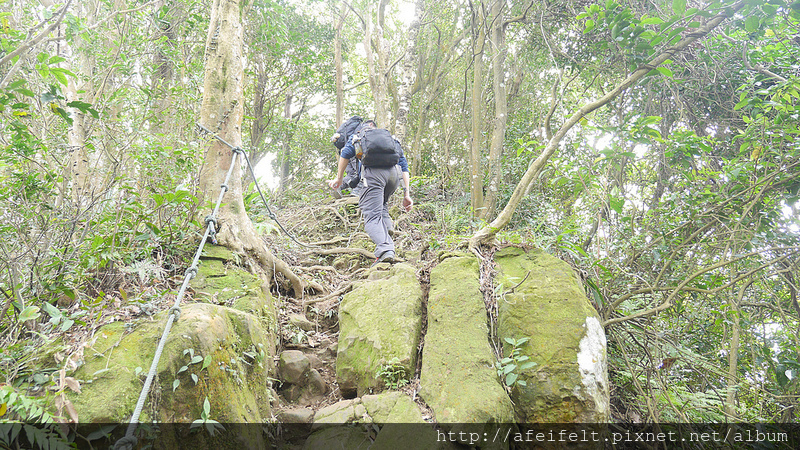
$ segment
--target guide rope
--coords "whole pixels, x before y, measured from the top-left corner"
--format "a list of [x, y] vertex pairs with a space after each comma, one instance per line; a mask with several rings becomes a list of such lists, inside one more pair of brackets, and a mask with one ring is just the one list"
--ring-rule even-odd
[[252, 165], [246, 152], [239, 147], [233, 145], [228, 142], [198, 122], [197, 126], [205, 133], [211, 135], [222, 143], [228, 146], [235, 152], [241, 152], [246, 162], [250, 174], [253, 179], [257, 191], [266, 208], [268, 217], [275, 222], [286, 236], [287, 236], [298, 245], [308, 248], [319, 248], [315, 246], [301, 242], [296, 239], [294, 235], [290, 233], [278, 219], [276, 215], [272, 211], [257, 181]]
[[[134, 434], [139, 423], [139, 419], [156, 373], [157, 367], [173, 323], [180, 318], [181, 310], [180, 305], [190, 281], [197, 275], [200, 256], [207, 240], [216, 245], [216, 233], [218, 222], [217, 216], [225, 194], [229, 189], [228, 183], [236, 163], [237, 156], [242, 155], [247, 163], [251, 176], [256, 179], [252, 166], [246, 153], [242, 148], [232, 145], [199, 123], [199, 128], [229, 147], [233, 152], [232, 160], [224, 181], [220, 186], [220, 192], [212, 213], [205, 218], [206, 229], [190, 266], [185, 273], [183, 282], [179, 290], [174, 304], [168, 311], [168, 318], [143, 387], [127, 428], [125, 436], [117, 441], [114, 446], [114, 450], [132, 450], [136, 445], [138, 441]], [[311, 247], [298, 241], [284, 228], [270, 208], [256, 181], [256, 187], [267, 209], [269, 217], [276, 222], [284, 233], [300, 246]]]

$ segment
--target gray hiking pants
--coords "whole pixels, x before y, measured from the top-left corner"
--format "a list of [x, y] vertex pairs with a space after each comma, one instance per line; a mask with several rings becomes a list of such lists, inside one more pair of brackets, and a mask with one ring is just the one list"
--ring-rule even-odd
[[388, 200], [397, 188], [400, 175], [400, 167], [396, 165], [389, 168], [362, 167], [362, 176], [365, 182], [365, 186], [359, 197], [359, 204], [365, 223], [365, 231], [376, 245], [375, 256], [380, 257], [385, 251], [394, 251], [395, 245], [388, 232], [393, 229], [393, 224], [388, 211]]

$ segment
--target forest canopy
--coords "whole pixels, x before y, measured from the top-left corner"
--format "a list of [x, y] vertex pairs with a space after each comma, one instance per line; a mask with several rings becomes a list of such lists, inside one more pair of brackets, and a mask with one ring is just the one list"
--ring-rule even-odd
[[[337, 156], [329, 138], [341, 121], [354, 114], [375, 119], [399, 139], [408, 157], [419, 216], [440, 225], [426, 244], [431, 248], [470, 247], [478, 251], [497, 244], [535, 245], [569, 262], [579, 274], [608, 334], [613, 413], [619, 421], [797, 421], [800, 417], [800, 219], [800, 2], [788, 0], [430, 1], [241, 0], [240, 9], [243, 49], [241, 74], [243, 97], [240, 142], [252, 164], [272, 160], [270, 176], [278, 181], [267, 197], [281, 208], [324, 201]], [[90, 327], [122, 301], [146, 302], [172, 289], [169, 281], [184, 270], [210, 205], [200, 192], [208, 138], [198, 134], [209, 50], [224, 44], [210, 27], [210, 0], [0, 0], [0, 322], [0, 383], [18, 387], [34, 376], [26, 360], [32, 349], [82, 327]], [[242, 170], [243, 202], [252, 221], [267, 223], [252, 177]], [[302, 295], [304, 288], [297, 280], [272, 287], [277, 293]]]

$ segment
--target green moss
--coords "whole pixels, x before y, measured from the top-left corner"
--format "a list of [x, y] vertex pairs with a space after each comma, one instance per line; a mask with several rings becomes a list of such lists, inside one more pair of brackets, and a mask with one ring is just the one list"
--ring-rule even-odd
[[421, 378], [421, 395], [432, 409], [440, 423], [508, 423], [514, 420], [513, 406], [492, 367], [495, 360], [489, 344], [486, 310], [480, 290], [477, 259], [471, 257], [456, 256], [446, 258], [431, 271], [431, 288], [428, 301], [428, 328], [425, 340]]
[[522, 354], [529, 356], [536, 366], [520, 374], [527, 386], [515, 386], [512, 396], [521, 417], [528, 422], [553, 422], [592, 421], [598, 418], [591, 410], [594, 406], [581, 395], [576, 395], [583, 387], [578, 360], [581, 339], [586, 335], [585, 325], [588, 317], [597, 317], [597, 313], [588, 302], [580, 282], [568, 264], [540, 250], [525, 251], [517, 248], [505, 248], [494, 255], [500, 269], [495, 282], [501, 285], [502, 294], [498, 300], [498, 336], [502, 340], [507, 337], [516, 339], [527, 337], [531, 339], [522, 347]]
[[[148, 421], [156, 418], [162, 422], [190, 422], [200, 417], [204, 400], [208, 398], [212, 406], [211, 418], [223, 422], [237, 423], [262, 421], [269, 417], [269, 398], [265, 388], [272, 365], [274, 342], [257, 317], [231, 309], [207, 304], [193, 304], [184, 307], [181, 317], [171, 330], [158, 366], [156, 382], [145, 410], [151, 412], [141, 420]], [[86, 363], [73, 375], [84, 381], [82, 394], [70, 394], [82, 422], [124, 422], [129, 418], [142, 387], [142, 382], [149, 368], [167, 316], [161, 313], [152, 321], [139, 321], [130, 333], [121, 321], [104, 326], [96, 333], [94, 343], [85, 351]], [[211, 356], [211, 364], [203, 370], [203, 362], [189, 364], [191, 355], [183, 353], [190, 348], [195, 356]], [[173, 383], [177, 378], [179, 385], [173, 393]], [[178, 374], [179, 369], [186, 365], [189, 369]], [[254, 349], [250, 357], [243, 352]], [[192, 378], [191, 374], [197, 375], [197, 385]], [[137, 377], [137, 367], [142, 369]]]
[[381, 388], [383, 382], [375, 376], [381, 366], [396, 357], [409, 375], [413, 373], [416, 365], [417, 349], [421, 335], [422, 293], [414, 268], [405, 264], [393, 265], [390, 271], [383, 273], [386, 278], [365, 283], [344, 296], [339, 309], [340, 332], [336, 368], [337, 378], [342, 390], [356, 390], [361, 395]]

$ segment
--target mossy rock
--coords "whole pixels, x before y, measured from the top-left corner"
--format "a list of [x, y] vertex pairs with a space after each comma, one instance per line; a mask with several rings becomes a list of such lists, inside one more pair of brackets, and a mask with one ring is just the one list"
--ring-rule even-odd
[[[522, 354], [529, 356], [536, 366], [519, 374], [521, 379], [526, 381], [527, 386], [515, 386], [512, 395], [520, 420], [530, 423], [605, 422], [610, 419], [606, 358], [606, 339], [597, 313], [586, 298], [582, 285], [572, 269], [568, 264], [540, 250], [525, 251], [517, 248], [508, 248], [497, 252], [494, 256], [500, 270], [495, 281], [502, 286], [501, 291], [514, 289], [498, 298], [498, 335], [502, 342], [506, 338], [531, 338], [522, 347]], [[512, 351], [505, 341], [505, 355]]]
[[360, 395], [378, 392], [383, 388], [383, 380], [376, 375], [382, 366], [394, 362], [396, 370], [402, 368], [410, 379], [416, 367], [417, 348], [421, 337], [422, 319], [422, 290], [413, 267], [406, 264], [396, 264], [386, 272], [377, 267], [372, 270], [380, 279], [374, 279], [362, 284], [344, 296], [339, 308], [339, 319], [340, 329], [336, 365], [336, 374], [340, 389], [343, 393]]
[[449, 443], [437, 442], [437, 435], [433, 426], [426, 423], [419, 409], [412, 399], [405, 394], [397, 391], [391, 391], [338, 402], [320, 410], [314, 415], [313, 434], [308, 437], [303, 448], [331, 448], [354, 449], [362, 448], [383, 449], [410, 448], [443, 449], [452, 447]]
[[[181, 316], [171, 329], [158, 365], [153, 386], [141, 417], [140, 422], [189, 423], [201, 417], [204, 401], [208, 399], [211, 406], [209, 418], [220, 422], [235, 423], [264, 422], [270, 417], [269, 374], [273, 368], [274, 340], [256, 316], [229, 308], [210, 304], [192, 304], [183, 307]], [[103, 326], [95, 334], [94, 340], [85, 351], [85, 364], [72, 375], [83, 383], [81, 394], [68, 393], [82, 423], [116, 423], [129, 421], [168, 317], [165, 313], [160, 313], [150, 320], [142, 320], [129, 324], [117, 322]], [[210, 440], [207, 447], [241, 448], [229, 435], [220, 441]], [[183, 439], [178, 436], [161, 436], [160, 442]], [[259, 441], [260, 435], [235, 437]], [[191, 365], [191, 355], [198, 357]], [[210, 364], [204, 368], [206, 356]]]
[[197, 300], [218, 305], [228, 306], [234, 309], [255, 315], [261, 319], [266, 329], [272, 334], [278, 334], [278, 324], [275, 303], [268, 286], [257, 276], [251, 273], [240, 266], [241, 258], [223, 246], [205, 245], [202, 253], [197, 275], [190, 282], [190, 286], [193, 290]]
[[445, 429], [457, 432], [461, 431], [493, 434], [493, 424], [514, 422], [514, 412], [511, 400], [501, 384], [493, 366], [496, 359], [490, 346], [486, 311], [482, 294], [480, 290], [478, 262], [474, 257], [454, 256], [446, 258], [431, 271], [428, 305], [428, 325], [423, 353], [420, 395], [433, 410], [437, 421]]

